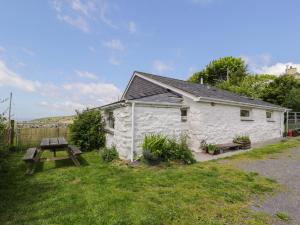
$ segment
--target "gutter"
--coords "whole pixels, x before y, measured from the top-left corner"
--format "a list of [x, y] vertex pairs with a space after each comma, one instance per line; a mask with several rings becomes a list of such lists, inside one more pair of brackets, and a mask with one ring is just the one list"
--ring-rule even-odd
[[133, 103], [140, 105], [146, 105], [144, 106], [148, 105], [162, 107], [181, 107], [184, 105], [180, 103], [170, 103], [153, 102], [137, 101], [131, 100], [127, 100], [126, 103], [135, 104]]
[[196, 101], [199, 102], [213, 102], [228, 105], [232, 105], [250, 107], [258, 108], [263, 109], [271, 109], [280, 111], [284, 111], [288, 110], [286, 108], [278, 107], [266, 106], [254, 104], [248, 103], [244, 103], [233, 101], [228, 100], [224, 100], [212, 98], [202, 97], [198, 97]]

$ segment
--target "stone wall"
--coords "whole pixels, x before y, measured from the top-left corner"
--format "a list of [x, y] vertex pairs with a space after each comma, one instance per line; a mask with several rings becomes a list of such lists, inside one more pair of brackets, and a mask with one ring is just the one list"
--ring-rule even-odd
[[115, 145], [119, 153], [120, 158], [125, 159], [130, 159], [131, 147], [131, 106], [127, 106], [125, 107], [121, 107], [113, 110], [113, 112], [115, 120], [115, 127], [114, 129], [106, 127], [110, 132], [106, 133], [106, 146], [108, 147], [112, 147], [110, 146]]
[[150, 133], [156, 134], [160, 133], [167, 136], [172, 137], [178, 138], [182, 132], [181, 125], [182, 125], [180, 107], [173, 108], [175, 107], [159, 106], [161, 107], [151, 105], [148, 106], [136, 105], [135, 110], [135, 125], [134, 123], [135, 131], [135, 151], [137, 155], [142, 155], [142, 148], [141, 146], [145, 135]]
[[217, 144], [224, 143], [231, 143], [233, 139], [236, 135], [249, 135], [252, 142], [260, 142], [281, 137], [284, 129], [283, 120], [283, 113], [275, 111], [273, 113], [273, 121], [271, 122], [267, 121], [266, 116], [266, 110], [262, 109], [252, 109], [252, 121], [242, 121], [240, 117], [240, 106], [232, 106], [219, 104], [215, 103], [213, 107], [210, 103], [196, 102], [186, 98], [183, 104], [189, 105], [190, 107], [188, 112], [187, 131], [189, 143], [190, 147], [195, 151], [199, 151], [201, 140], [206, 140], [207, 143], [213, 143]]
[[[135, 104], [134, 133], [134, 147], [135, 157], [142, 155], [142, 144], [145, 134], [160, 133], [168, 136], [177, 138], [182, 134], [186, 134], [188, 138], [188, 143], [191, 149], [195, 151], [200, 151], [200, 142], [205, 139], [207, 143], [213, 143], [217, 144], [226, 143], [231, 143], [234, 137], [238, 135], [248, 135], [252, 142], [260, 142], [281, 137], [284, 129], [283, 120], [283, 113], [273, 111], [273, 121], [269, 122], [266, 118], [266, 110], [262, 109], [252, 109], [252, 121], [242, 121], [240, 117], [240, 107], [218, 104], [211, 105], [210, 103], [199, 102], [195, 102], [185, 97], [183, 106], [189, 106], [188, 114], [186, 123], [181, 121], [181, 116], [180, 107], [172, 107]], [[115, 129], [111, 130], [113, 134], [106, 133], [107, 142], [107, 146], [115, 145], [119, 153], [121, 158], [130, 160], [131, 154], [132, 118], [131, 111], [132, 113], [131, 105], [119, 108], [113, 110], [115, 121]]]

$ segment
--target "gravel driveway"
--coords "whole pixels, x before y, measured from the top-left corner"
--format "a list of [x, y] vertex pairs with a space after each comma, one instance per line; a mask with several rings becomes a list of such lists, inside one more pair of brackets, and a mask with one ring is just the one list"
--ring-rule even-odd
[[[274, 179], [284, 186], [284, 190], [267, 199], [265, 202], [259, 203], [259, 206], [253, 206], [254, 209], [265, 212], [269, 214], [274, 215], [274, 224], [280, 225], [283, 224], [295, 224], [300, 225], [300, 148], [291, 149], [281, 154], [270, 156], [270, 159], [250, 161], [245, 163], [237, 164], [238, 167], [243, 170], [256, 172], [263, 176], [265, 176]], [[277, 218], [276, 214], [280, 213], [282, 215], [287, 215], [291, 220], [289, 221], [281, 220]]]

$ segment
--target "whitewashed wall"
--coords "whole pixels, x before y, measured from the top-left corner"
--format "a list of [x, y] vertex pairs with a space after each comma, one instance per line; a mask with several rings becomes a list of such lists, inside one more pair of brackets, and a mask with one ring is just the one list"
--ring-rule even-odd
[[[159, 107], [151, 105], [142, 105], [136, 104], [135, 109], [134, 128], [134, 146], [135, 156], [141, 155], [142, 151], [141, 145], [146, 134], [159, 133], [172, 137], [178, 138], [181, 134], [186, 134], [188, 138], [188, 143], [191, 149], [195, 151], [200, 151], [200, 142], [205, 139], [207, 143], [213, 143], [217, 144], [224, 143], [231, 143], [234, 137], [238, 135], [249, 135], [252, 142], [260, 142], [281, 137], [284, 128], [283, 121], [283, 114], [276, 111], [273, 112], [273, 116], [274, 122], [268, 122], [266, 119], [266, 110], [260, 109], [252, 109], [253, 117], [253, 121], [241, 121], [240, 116], [240, 107], [217, 104], [213, 106], [209, 103], [195, 102], [185, 97], [183, 105], [189, 107], [188, 114], [186, 123], [181, 121], [181, 113], [179, 107]], [[113, 111], [115, 119], [115, 128], [112, 134], [106, 133], [107, 142], [107, 146], [115, 145], [119, 153], [121, 158], [130, 160], [131, 154], [131, 140], [132, 133], [131, 129], [132, 125], [131, 105], [115, 109]]]
[[270, 122], [266, 120], [266, 110], [260, 109], [252, 109], [252, 117], [253, 121], [242, 121], [240, 118], [240, 107], [216, 104], [213, 107], [210, 103], [196, 102], [186, 98], [183, 102], [187, 105], [189, 105], [187, 131], [190, 147], [195, 151], [199, 151], [201, 140], [206, 140], [207, 143], [213, 143], [217, 144], [224, 143], [231, 143], [233, 139], [236, 135], [249, 135], [252, 142], [260, 142], [276, 138], [282, 137], [282, 133], [284, 128], [283, 121], [283, 114], [274, 110], [273, 115], [274, 122]]
[[115, 145], [119, 153], [120, 158], [125, 159], [130, 159], [131, 147], [131, 106], [127, 106], [125, 107], [121, 107], [113, 110], [113, 112], [115, 120], [115, 128], [113, 129], [107, 127], [106, 129], [108, 129], [113, 133], [106, 133], [106, 146], [108, 147], [112, 147], [110, 146]]
[[181, 126], [181, 115], [180, 108], [169, 107], [165, 106], [166, 107], [148, 106], [136, 105], [135, 110], [135, 122], [134, 126], [135, 128], [135, 151], [138, 155], [142, 155], [142, 148], [141, 146], [145, 135], [153, 133], [155, 134], [160, 133], [172, 137], [179, 138], [182, 131]]

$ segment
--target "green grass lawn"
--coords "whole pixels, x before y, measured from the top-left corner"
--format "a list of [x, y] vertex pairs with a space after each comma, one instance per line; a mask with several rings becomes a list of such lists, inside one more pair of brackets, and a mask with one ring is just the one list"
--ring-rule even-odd
[[267, 215], [252, 211], [248, 208], [253, 199], [275, 191], [278, 187], [277, 183], [269, 179], [262, 178], [255, 173], [245, 173], [233, 167], [231, 161], [260, 157], [264, 155], [300, 145], [299, 141], [294, 139], [260, 149], [244, 155], [235, 157], [226, 164], [215, 161], [195, 164], [190, 166], [174, 164], [153, 167], [142, 165], [135, 167], [131, 167], [121, 162], [115, 162], [111, 164], [107, 164], [101, 161], [97, 151], [83, 154], [81, 161], [83, 165], [79, 168], [74, 167], [68, 160], [61, 162], [46, 162], [40, 165], [34, 176], [24, 176], [26, 168], [21, 159], [22, 154], [16, 153], [10, 155], [7, 162], [7, 166], [0, 173], [0, 225], [7, 225], [17, 224], [22, 225], [87, 225], [106, 224], [127, 225], [142, 224], [148, 225], [179, 224], [189, 225], [204, 224], [268, 224], [269, 219]]

